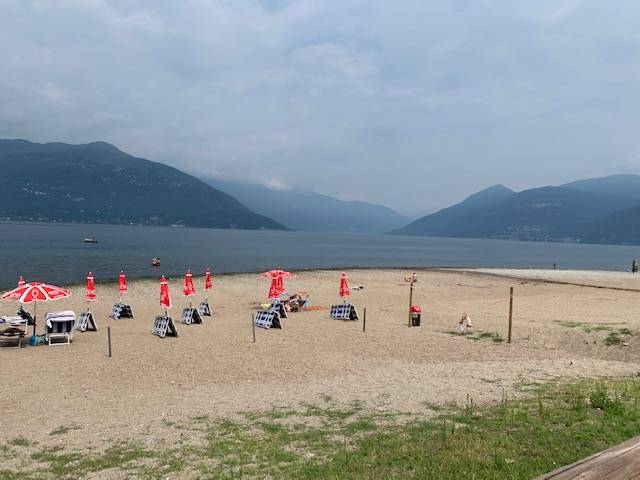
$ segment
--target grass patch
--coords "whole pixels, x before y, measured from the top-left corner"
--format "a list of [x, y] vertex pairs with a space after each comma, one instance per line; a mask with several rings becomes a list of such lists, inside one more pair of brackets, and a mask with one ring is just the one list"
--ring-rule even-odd
[[7, 442], [9, 445], [19, 447], [27, 447], [33, 444], [32, 443], [32, 442], [25, 438], [21, 436], [12, 439]]
[[497, 332], [479, 332], [472, 335], [465, 335], [465, 337], [471, 340], [491, 340], [495, 343], [500, 343], [504, 342], [504, 338]]
[[567, 321], [555, 321], [560, 325], [567, 328], [576, 328], [580, 327], [585, 333], [600, 332], [609, 332], [603, 341], [606, 346], [614, 346], [623, 344], [627, 338], [633, 336], [634, 332], [628, 328], [620, 328], [616, 330], [610, 325], [619, 325], [619, 323], [609, 323], [591, 324], [583, 322]]
[[586, 323], [573, 321], [556, 321], [559, 325], [564, 327], [567, 328], [575, 328], [582, 327], [586, 325]]
[[504, 343], [504, 338], [497, 332], [488, 332], [480, 331], [473, 334], [468, 333], [466, 334], [462, 334], [456, 331], [447, 331], [446, 333], [450, 335], [457, 336], [461, 336], [467, 338], [467, 339], [476, 341], [489, 339], [496, 343]]
[[632, 331], [626, 328], [625, 328], [610, 332], [604, 340], [604, 344], [608, 346], [613, 346], [620, 345], [624, 344], [629, 337], [633, 335]]
[[53, 430], [49, 433], [50, 436], [54, 436], [61, 435], [68, 433], [70, 431], [76, 430], [80, 429], [80, 427], [76, 425], [62, 425]]
[[302, 411], [287, 410], [248, 414], [235, 420], [217, 420], [196, 417], [204, 432], [204, 440], [195, 444], [147, 449], [135, 444], [118, 445], [101, 452], [68, 451], [61, 448], [40, 450], [31, 457], [38, 463], [31, 471], [0, 471], [0, 478], [76, 478], [108, 471], [119, 471], [130, 477], [150, 479], [170, 478], [181, 473], [202, 478], [356, 479], [367, 478], [423, 478], [528, 479], [570, 463], [640, 434], [640, 382], [633, 379], [603, 381], [586, 381], [565, 385], [554, 383], [541, 385], [525, 399], [509, 399], [504, 391], [500, 402], [488, 407], [476, 404], [470, 395], [462, 405], [437, 406], [427, 405], [429, 414], [438, 413], [434, 419], [408, 421], [400, 415], [369, 413], [358, 402], [348, 406], [328, 405], [309, 405]]

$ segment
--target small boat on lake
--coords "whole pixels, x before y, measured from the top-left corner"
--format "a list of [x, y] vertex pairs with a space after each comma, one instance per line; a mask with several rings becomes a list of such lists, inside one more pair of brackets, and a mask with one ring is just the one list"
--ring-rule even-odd
[[85, 239], [84, 237], [84, 242], [87, 243], [98, 243], [98, 240], [94, 237], [86, 237]]

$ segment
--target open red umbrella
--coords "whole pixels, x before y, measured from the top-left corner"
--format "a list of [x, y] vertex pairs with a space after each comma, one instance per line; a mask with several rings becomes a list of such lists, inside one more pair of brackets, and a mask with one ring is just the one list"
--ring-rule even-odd
[[20, 287], [25, 285], [26, 283], [22, 275], [20, 275], [19, 278], [17, 285], [17, 287]]
[[35, 336], [36, 324], [36, 320], [37, 302], [42, 301], [56, 300], [69, 297], [71, 293], [70, 291], [61, 287], [45, 284], [38, 282], [31, 282], [18, 287], [2, 295], [2, 300], [16, 300], [24, 304], [34, 302], [34, 324], [33, 333]]
[[86, 300], [89, 301], [95, 300], [97, 297], [95, 287], [95, 280], [93, 275], [92, 272], [89, 272], [86, 279]]
[[346, 273], [343, 272], [341, 277], [339, 293], [340, 297], [344, 298], [349, 296], [351, 294], [350, 293], [347, 281], [347, 277]]
[[260, 274], [264, 277], [271, 278], [272, 282], [269, 293], [269, 299], [278, 298], [285, 290], [283, 278], [293, 278], [296, 276], [293, 273], [279, 269], [276, 269]]
[[166, 279], [163, 274], [160, 281], [160, 303], [165, 309], [170, 309], [172, 305], [170, 296], [169, 291], [169, 287]]

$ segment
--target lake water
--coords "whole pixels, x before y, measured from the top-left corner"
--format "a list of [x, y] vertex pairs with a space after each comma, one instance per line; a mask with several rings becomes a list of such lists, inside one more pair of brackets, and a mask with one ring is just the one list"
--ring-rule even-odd
[[[555, 261], [562, 268], [621, 270], [629, 267], [633, 258], [640, 256], [640, 247], [503, 241], [497, 240], [435, 238], [303, 232], [251, 231], [100, 225], [73, 225], [30, 223], [0, 223], [0, 288], [13, 287], [20, 273], [29, 281], [43, 281], [61, 285], [83, 282], [88, 270], [92, 270], [98, 282], [115, 279], [122, 268], [130, 278], [182, 275], [188, 267], [196, 274], [202, 274], [208, 265], [217, 273], [262, 271], [277, 267], [293, 270], [316, 268], [382, 267], [531, 267], [550, 268]], [[150, 267], [152, 256], [161, 258], [161, 268]], [[87, 244], [82, 241], [86, 237], [97, 237], [99, 244]]]

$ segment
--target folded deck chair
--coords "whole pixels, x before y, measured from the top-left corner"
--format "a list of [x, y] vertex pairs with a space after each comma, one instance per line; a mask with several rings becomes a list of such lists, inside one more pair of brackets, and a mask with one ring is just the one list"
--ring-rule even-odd
[[62, 345], [67, 345], [71, 343], [74, 328], [76, 320], [76, 314], [72, 311], [61, 311], [59, 312], [48, 312], [45, 318], [45, 334], [49, 345], [57, 344]]

